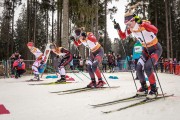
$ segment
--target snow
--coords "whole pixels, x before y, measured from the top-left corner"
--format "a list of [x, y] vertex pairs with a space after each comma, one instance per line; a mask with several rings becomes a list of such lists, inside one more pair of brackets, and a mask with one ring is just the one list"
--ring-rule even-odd
[[[101, 111], [113, 110], [139, 101], [139, 100], [127, 102], [119, 103], [117, 104], [99, 108], [94, 108], [89, 105], [92, 104], [96, 104], [111, 101], [130, 96], [134, 95], [136, 91], [132, 78], [131, 73], [123, 72], [119, 73], [104, 73], [111, 87], [112, 86], [120, 86], [119, 88], [85, 92], [78, 93], [66, 95], [58, 95], [54, 93], [48, 93], [54, 91], [65, 90], [77, 88], [84, 87], [90, 82], [85, 76], [80, 73], [75, 74], [79, 76], [85, 81], [82, 81], [76, 77], [73, 73], [68, 73], [68, 75], [76, 79], [77, 83], [56, 85], [39, 85], [33, 86], [28, 84], [35, 84], [38, 82], [24, 82], [33, 76], [24, 76], [19, 79], [8, 78], [4, 79], [0, 79], [0, 104], [3, 104], [10, 112], [10, 114], [4, 115], [0, 115], [0, 120], [63, 120], [138, 120], [161, 120], [159, 119], [168, 120], [179, 120], [180, 118], [179, 112], [180, 104], [180, 76], [171, 75], [171, 74], [158, 73], [162, 87], [165, 93], [172, 94], [172, 93], [176, 95], [173, 97], [167, 98], [164, 100], [162, 99], [154, 102], [139, 106], [131, 108], [121, 111], [108, 114], [103, 114]], [[111, 75], [118, 76], [119, 80], [111, 80], [107, 78]], [[57, 79], [45, 79], [46, 75], [44, 77], [45, 81], [39, 83], [55, 81]], [[136, 82], [139, 88], [139, 81]], [[158, 93], [161, 93], [160, 88]], [[87, 73], [84, 74], [88, 75]]]

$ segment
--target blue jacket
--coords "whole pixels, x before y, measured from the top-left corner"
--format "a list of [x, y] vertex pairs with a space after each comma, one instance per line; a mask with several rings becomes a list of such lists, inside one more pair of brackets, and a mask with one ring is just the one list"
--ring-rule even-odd
[[142, 44], [137, 40], [135, 44], [134, 43], [133, 54], [133, 59], [132, 57], [133, 61], [135, 59], [139, 59], [142, 53]]

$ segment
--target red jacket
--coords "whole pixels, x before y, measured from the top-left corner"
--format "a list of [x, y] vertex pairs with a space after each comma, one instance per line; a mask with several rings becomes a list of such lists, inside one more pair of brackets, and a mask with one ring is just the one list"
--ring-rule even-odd
[[14, 68], [16, 68], [18, 70], [25, 70], [25, 63], [23, 62], [18, 61], [20, 60], [16, 60], [15, 62], [14, 60], [13, 67]]

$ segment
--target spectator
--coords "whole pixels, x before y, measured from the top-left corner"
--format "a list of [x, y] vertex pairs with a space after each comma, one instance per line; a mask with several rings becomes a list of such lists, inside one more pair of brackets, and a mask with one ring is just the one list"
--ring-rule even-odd
[[108, 57], [108, 61], [110, 72], [114, 72], [115, 60], [115, 56], [113, 55], [113, 51], [112, 53], [109, 53]]
[[69, 62], [70, 68], [72, 71], [73, 69], [73, 60], [71, 60], [70, 64]]
[[78, 58], [75, 53], [73, 56], [73, 62], [74, 70], [76, 70], [78, 65]]
[[174, 57], [173, 64], [173, 72], [175, 75], [176, 71], [177, 59], [175, 58]]
[[13, 66], [14, 72], [15, 70], [15, 78], [21, 77], [22, 74], [26, 72], [25, 67], [25, 62], [24, 64], [23, 60], [21, 56], [19, 59], [14, 61]]
[[13, 63], [16, 62], [14, 61], [19, 59], [21, 55], [20, 56], [19, 51], [16, 51], [16, 52], [12, 54], [10, 58], [11, 62], [11, 74], [13, 78], [15, 73], [13, 66]]
[[173, 63], [172, 59], [170, 60], [169, 61], [169, 73], [172, 74], [173, 74]]
[[79, 70], [80, 68], [80, 60], [81, 58], [80, 53], [77, 57], [77, 66]]
[[161, 74], [164, 70], [163, 64], [164, 62], [164, 58], [162, 56], [159, 61], [161, 72]]
[[107, 69], [108, 59], [106, 54], [104, 54], [102, 62], [103, 70], [102, 68], [103, 72], [106, 72]]
[[84, 65], [84, 61], [81, 57], [79, 60], [79, 69], [80, 71], [84, 71], [83, 67]]
[[121, 55], [117, 55], [117, 66], [120, 71], [122, 69], [120, 68], [121, 66]]

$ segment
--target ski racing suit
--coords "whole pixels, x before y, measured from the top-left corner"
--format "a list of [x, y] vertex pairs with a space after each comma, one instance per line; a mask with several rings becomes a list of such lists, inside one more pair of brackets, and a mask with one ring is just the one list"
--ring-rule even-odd
[[[139, 79], [142, 86], [146, 84], [145, 76], [143, 70], [144, 70], [147, 76], [151, 86], [151, 89], [156, 87], [156, 82], [152, 67], [156, 63], [160, 57], [162, 53], [162, 48], [156, 36], [158, 29], [154, 26], [148, 21], [143, 21], [143, 22], [140, 26], [137, 22], [132, 30], [128, 29], [124, 32], [123, 33], [120, 29], [118, 32], [121, 39], [125, 39], [128, 35], [132, 33], [133, 36], [139, 40], [143, 47], [142, 55], [138, 61], [136, 69], [137, 71], [137, 75]], [[149, 55], [148, 53], [149, 50]], [[153, 62], [153, 65], [152, 64]]]
[[54, 53], [59, 56], [60, 60], [58, 67], [60, 75], [61, 75], [61, 79], [62, 77], [65, 78], [65, 74], [66, 74], [64, 66], [65, 66], [71, 62], [72, 60], [72, 55], [69, 51], [62, 47], [58, 47], [57, 49], [56, 47], [56, 51]]
[[34, 54], [36, 59], [32, 66], [32, 68], [34, 75], [39, 75], [40, 74], [38, 70], [38, 69], [42, 63], [44, 58], [43, 54], [38, 48], [34, 47], [33, 46], [30, 50], [30, 52]]
[[79, 38], [76, 42], [74, 39], [74, 43], [76, 46], [80, 46], [82, 44], [86, 47], [90, 49], [91, 52], [89, 60], [87, 62], [88, 66], [87, 64], [87, 69], [91, 78], [91, 80], [95, 80], [95, 73], [98, 78], [98, 80], [102, 80], [101, 73], [98, 67], [98, 66], [102, 61], [102, 59], [104, 55], [104, 51], [100, 44], [98, 43], [96, 37], [92, 34], [94, 33], [88, 32], [87, 31], [87, 36], [85, 40], [83, 40], [80, 36]]

